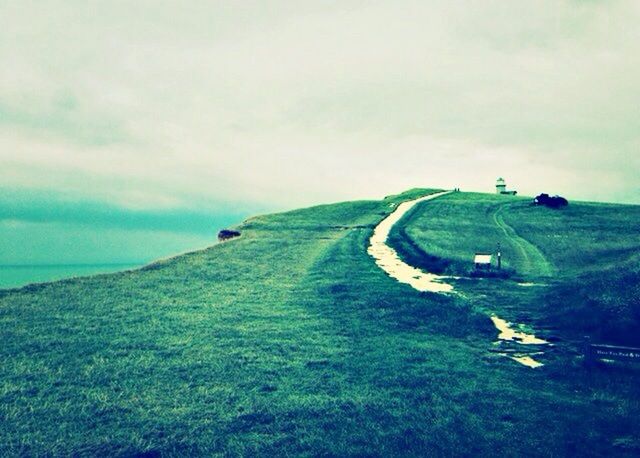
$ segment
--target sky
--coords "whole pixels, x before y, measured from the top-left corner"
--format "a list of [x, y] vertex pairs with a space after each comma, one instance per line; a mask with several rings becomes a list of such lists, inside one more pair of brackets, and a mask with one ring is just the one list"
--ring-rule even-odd
[[0, 206], [19, 199], [25, 211], [4, 212], [4, 224], [45, 219], [47, 202], [78, 210], [67, 217], [93, 225], [94, 210], [155, 215], [147, 225], [196, 214], [232, 220], [234, 216], [354, 198], [377, 198], [413, 187], [438, 187], [491, 192], [498, 175], [521, 194], [558, 193], [573, 199], [640, 203], [640, 2], [635, 0], [369, 1], [244, 0], [240, 1], [100, 1], [0, 0]]

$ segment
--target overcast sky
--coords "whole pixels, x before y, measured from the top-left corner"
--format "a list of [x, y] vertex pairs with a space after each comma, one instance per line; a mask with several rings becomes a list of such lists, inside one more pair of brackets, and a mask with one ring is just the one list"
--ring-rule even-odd
[[95, 1], [0, 0], [0, 191], [95, 201], [138, 209], [211, 208], [232, 202], [247, 208], [281, 208], [353, 198], [376, 198], [417, 186], [491, 190], [498, 175], [526, 195], [545, 191], [582, 199], [640, 203], [640, 2], [636, 0], [430, 1], [163, 1], [159, 0]]

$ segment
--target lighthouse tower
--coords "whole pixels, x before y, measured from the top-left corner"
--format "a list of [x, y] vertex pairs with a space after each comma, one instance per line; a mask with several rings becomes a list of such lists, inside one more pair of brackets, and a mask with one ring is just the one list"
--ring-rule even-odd
[[496, 190], [497, 194], [505, 194], [506, 192], [506, 185], [505, 180], [501, 177], [497, 179], [496, 186]]

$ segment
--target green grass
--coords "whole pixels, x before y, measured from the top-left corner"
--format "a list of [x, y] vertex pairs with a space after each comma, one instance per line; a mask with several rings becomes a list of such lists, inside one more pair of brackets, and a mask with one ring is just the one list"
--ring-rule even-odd
[[[503, 268], [511, 275], [516, 274], [521, 277], [550, 275], [554, 268], [549, 269], [545, 260], [541, 258], [536, 247], [519, 237], [505, 221], [506, 209], [524, 206], [529, 207], [528, 199], [508, 197], [488, 194], [466, 193], [454, 193], [437, 200], [418, 205], [406, 218], [404, 224], [392, 231], [392, 243], [406, 249], [406, 254], [424, 258], [424, 252], [432, 258], [433, 265], [426, 264], [425, 268], [455, 275], [469, 275], [474, 271], [473, 260], [475, 253], [495, 253], [500, 245], [503, 256]], [[409, 249], [410, 244], [414, 246], [414, 250]], [[420, 262], [418, 258], [411, 262]]]
[[[387, 277], [365, 252], [374, 225], [392, 210], [393, 204], [431, 191], [415, 190], [380, 201], [349, 202], [253, 218], [241, 225], [242, 237], [206, 250], [174, 258], [137, 271], [37, 285], [0, 294], [0, 455], [227, 455], [261, 456], [518, 455], [633, 455], [639, 443], [640, 404], [636, 373], [620, 370], [606, 375], [595, 371], [588, 379], [577, 357], [559, 351], [550, 355], [544, 370], [531, 370], [486, 352], [496, 335], [481, 305], [467, 299], [418, 292]], [[438, 204], [453, 196], [422, 205], [407, 226], [407, 233]], [[436, 253], [452, 265], [464, 269], [465, 255], [451, 256], [452, 243]], [[515, 307], [524, 309], [535, 289], [525, 289]], [[516, 253], [509, 266], [519, 275]]]
[[588, 335], [599, 341], [640, 346], [640, 232], [637, 225], [640, 220], [640, 206], [618, 205], [587, 203], [576, 203], [564, 209], [555, 211], [542, 207], [517, 206], [510, 208], [506, 215], [508, 220], [522, 236], [536, 245], [553, 264], [557, 266], [558, 282], [547, 292], [542, 300], [545, 320], [556, 323], [566, 335], [576, 337]]
[[640, 232], [637, 225], [640, 220], [640, 206], [604, 204], [576, 202], [565, 208], [557, 210], [529, 205], [529, 201], [509, 206], [505, 216], [507, 223], [513, 226], [521, 236], [537, 246], [552, 263], [558, 267], [559, 276], [572, 277], [587, 272], [598, 272], [614, 269], [624, 269], [637, 262], [640, 257]]

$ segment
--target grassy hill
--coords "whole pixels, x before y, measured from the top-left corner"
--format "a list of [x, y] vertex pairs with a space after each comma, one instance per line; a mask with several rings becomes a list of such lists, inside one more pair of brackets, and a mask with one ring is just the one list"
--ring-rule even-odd
[[479, 293], [487, 297], [478, 298], [488, 309], [514, 315], [514, 319], [529, 321], [533, 318], [544, 327], [560, 330], [564, 337], [577, 339], [587, 335], [609, 343], [640, 345], [640, 232], [637, 225], [640, 220], [640, 206], [603, 204], [576, 202], [564, 209], [552, 209], [531, 205], [531, 199], [472, 193], [455, 193], [417, 207], [394, 233], [394, 241], [407, 257], [429, 269], [466, 276], [473, 272], [472, 258], [475, 251], [495, 252], [499, 243], [503, 256], [506, 276], [521, 282], [534, 282], [540, 285], [526, 292], [512, 282], [462, 282], [461, 286], [469, 294]]
[[[468, 249], [491, 249], [507, 225], [530, 245], [504, 245], [511, 279], [460, 280], [457, 285], [468, 297], [422, 294], [385, 276], [365, 250], [373, 228], [398, 202], [433, 191], [417, 190], [383, 200], [342, 203], [253, 218], [240, 225], [241, 238], [129, 272], [37, 285], [0, 293], [0, 455], [185, 455], [189, 454], [268, 455], [492, 455], [635, 454], [640, 446], [640, 395], [634, 370], [586, 373], [569, 344], [547, 356], [545, 368], [532, 370], [488, 353], [496, 334], [485, 312], [496, 307], [513, 319], [527, 318], [534, 326], [544, 321], [551, 299], [538, 303], [533, 300], [594, 271], [576, 260], [562, 264], [538, 237], [536, 224], [561, 224], [571, 214], [536, 213], [536, 218], [521, 218], [529, 209], [520, 199], [494, 217], [493, 206], [503, 207], [493, 196], [458, 194], [427, 202], [402, 221], [392, 241], [403, 256], [415, 256], [421, 248], [433, 255], [426, 260], [443, 271], [463, 273], [468, 265]], [[634, 245], [623, 235], [616, 246], [633, 257]], [[542, 288], [518, 286], [517, 278], [554, 285]], [[484, 216], [467, 225], [459, 217], [472, 211]], [[607, 260], [612, 272], [619, 262], [613, 254]], [[504, 300], [497, 303], [489, 295], [500, 290]], [[561, 337], [567, 329], [560, 322], [554, 331]], [[562, 271], [566, 281], [547, 276]], [[609, 241], [608, 228], [595, 227]], [[623, 207], [635, 216], [637, 207]]]

